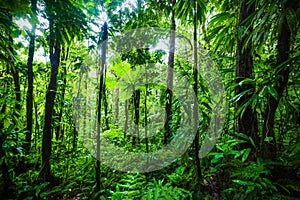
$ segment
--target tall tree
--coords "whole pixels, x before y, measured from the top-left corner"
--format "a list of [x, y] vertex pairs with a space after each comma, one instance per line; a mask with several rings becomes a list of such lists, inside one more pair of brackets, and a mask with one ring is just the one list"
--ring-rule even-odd
[[199, 149], [200, 151], [199, 144], [199, 113], [198, 92], [198, 55], [197, 34], [197, 1], [193, 0], [193, 32], [194, 60], [193, 76], [194, 80], [193, 86], [194, 94], [194, 113], [193, 111], [194, 123], [193, 131], [195, 134], [195, 138], [194, 142], [195, 152], [194, 151], [195, 159], [195, 163], [196, 167], [197, 175], [196, 179], [198, 187], [197, 189], [201, 190], [201, 185], [200, 181], [202, 178], [200, 162], [200, 159], [198, 155]]
[[[134, 113], [134, 127], [135, 133], [137, 136], [137, 139], [138, 143], [140, 142], [139, 137], [140, 130], [139, 129], [140, 111], [140, 96], [141, 92], [140, 89], [135, 89], [134, 85], [133, 87], [133, 97]], [[134, 136], [133, 135], [132, 141], [132, 145], [134, 146], [136, 142], [136, 137]]]
[[146, 80], [145, 89], [144, 106], [144, 114], [145, 114], [144, 118], [145, 134], [145, 139], [146, 149], [146, 153], [150, 152], [149, 151], [148, 136], [148, 118], [147, 103], [148, 87], [148, 82], [147, 65], [149, 63], [145, 64], [145, 78]]
[[46, 96], [45, 113], [43, 129], [42, 150], [42, 168], [40, 172], [39, 177], [49, 182], [53, 181], [53, 177], [51, 171], [50, 159], [52, 148], [52, 119], [55, 99], [57, 86], [57, 76], [60, 63], [61, 50], [61, 46], [64, 45], [70, 44], [74, 38], [81, 39], [87, 23], [86, 20], [85, 15], [82, 10], [82, 4], [80, 8], [76, 3], [76, 7], [71, 1], [62, 1], [54, 2], [50, 0], [45, 1], [46, 5], [46, 12], [49, 22], [49, 54], [51, 67], [51, 71], [50, 80], [47, 90]]
[[104, 106], [105, 120], [105, 127], [106, 125], [105, 129], [108, 130], [110, 129], [109, 123], [108, 110], [108, 90], [106, 88], [106, 83], [105, 85], [106, 80], [107, 68], [105, 65], [104, 74], [104, 78], [103, 93], [103, 102]]
[[97, 119], [97, 140], [96, 159], [97, 157], [96, 166], [96, 189], [95, 187], [96, 192], [100, 191], [101, 185], [101, 180], [100, 161], [100, 145], [101, 123], [101, 116], [102, 100], [104, 93], [104, 72], [106, 64], [106, 55], [107, 47], [108, 29], [106, 21], [103, 26], [103, 31], [101, 41], [102, 42], [101, 49], [101, 62], [100, 75], [100, 79], [98, 96], [98, 100]]
[[169, 49], [168, 66], [167, 84], [166, 95], [166, 100], [165, 110], [166, 112], [165, 117], [164, 132], [165, 130], [164, 137], [164, 144], [167, 144], [170, 137], [171, 131], [172, 115], [172, 111], [173, 91], [172, 93], [173, 85], [174, 67], [175, 47], [175, 32], [176, 28], [175, 17], [175, 9], [176, 0], [172, 0], [170, 1], [171, 5], [170, 32], [170, 39], [169, 43], [170, 45]]
[[[236, 53], [236, 79], [237, 83], [240, 83], [246, 79], [250, 79], [254, 77], [253, 72], [254, 71], [252, 51], [252, 43], [246, 43], [247, 39], [251, 33], [253, 29], [253, 25], [249, 25], [246, 30], [245, 20], [251, 16], [254, 12], [255, 8], [254, 1], [244, 0], [240, 2], [239, 17], [237, 27], [238, 33]], [[244, 112], [238, 113], [237, 118], [238, 123], [237, 128], [237, 132], [246, 134], [252, 138], [256, 145], [258, 144], [258, 123], [256, 114], [254, 110], [252, 110], [251, 106], [247, 106]], [[236, 89], [236, 94], [241, 94], [245, 93], [237, 102], [237, 106], [240, 108], [252, 97], [255, 89], [255, 86], [252, 82], [248, 83], [239, 84]]]
[[194, 120], [193, 133], [195, 133], [194, 148], [193, 156], [194, 156], [197, 175], [196, 178], [197, 186], [196, 190], [201, 191], [201, 185], [202, 175], [201, 170], [200, 159], [198, 155], [200, 149], [199, 146], [200, 141], [199, 140], [199, 105], [198, 101], [199, 87], [199, 77], [198, 60], [198, 56], [199, 50], [198, 48], [197, 25], [203, 23], [205, 18], [206, 10], [206, 4], [204, 1], [190, 0], [187, 1], [179, 0], [176, 8], [177, 12], [177, 17], [183, 20], [187, 20], [192, 17], [193, 21], [193, 58], [194, 58], [193, 65], [193, 77], [194, 105], [193, 118]]
[[31, 0], [31, 10], [32, 14], [31, 15], [32, 23], [32, 27], [31, 31], [29, 35], [30, 39], [29, 45], [28, 58], [27, 63], [28, 75], [27, 79], [28, 81], [28, 85], [26, 101], [26, 117], [27, 121], [26, 134], [26, 142], [25, 147], [26, 151], [30, 151], [31, 141], [32, 129], [33, 119], [32, 114], [33, 116], [33, 75], [34, 77], [32, 65], [33, 67], [33, 62], [35, 47], [35, 38], [36, 24], [36, 20], [37, 0]]
[[274, 86], [274, 88], [277, 94], [276, 96], [269, 94], [267, 98], [267, 102], [266, 109], [264, 114], [263, 135], [263, 139], [268, 137], [273, 139], [270, 141], [264, 141], [262, 145], [262, 156], [265, 158], [272, 159], [277, 156], [276, 141], [274, 128], [275, 120], [275, 116], [277, 108], [287, 86], [291, 69], [291, 64], [287, 63], [290, 57], [291, 39], [292, 28], [293, 23], [290, 21], [296, 19], [290, 19], [289, 13], [296, 13], [296, 10], [299, 9], [299, 2], [295, 0], [288, 1], [279, 1], [280, 22], [278, 31], [277, 42], [277, 50], [276, 73], [277, 80]]
[[54, 181], [52, 176], [51, 171], [50, 159], [52, 147], [52, 118], [54, 106], [54, 102], [56, 94], [57, 82], [57, 78], [58, 70], [60, 62], [61, 42], [58, 37], [58, 28], [55, 23], [57, 22], [55, 11], [53, 8], [53, 2], [49, 1], [47, 7], [48, 11], [50, 36], [49, 37], [49, 46], [51, 69], [50, 81], [48, 87], [46, 95], [45, 113], [43, 130], [42, 149], [42, 168], [40, 172], [40, 176], [46, 181]]

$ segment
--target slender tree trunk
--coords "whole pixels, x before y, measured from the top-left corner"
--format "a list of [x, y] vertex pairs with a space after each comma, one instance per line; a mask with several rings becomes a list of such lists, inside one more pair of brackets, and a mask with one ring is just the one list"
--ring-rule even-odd
[[107, 92], [106, 88], [105, 81], [104, 79], [103, 98], [104, 109], [105, 117], [105, 129], [108, 130], [110, 129], [109, 124], [108, 112], [108, 108], [107, 93]]
[[[62, 98], [61, 99], [59, 117], [58, 115], [58, 120], [59, 124], [56, 129], [56, 141], [58, 141], [61, 137], [61, 129], [63, 120], [62, 119], [64, 103], [65, 94], [65, 90], [67, 82], [66, 76], [67, 74], [67, 68], [65, 63], [63, 63], [62, 66], [63, 71], [62, 74], [63, 81], [63, 85], [61, 93]], [[66, 52], [64, 52], [62, 57], [62, 61], [67, 61], [69, 56], [69, 48], [66, 48]]]
[[137, 139], [138, 144], [140, 140], [139, 137], [139, 123], [140, 113], [139, 115], [140, 108], [139, 110], [140, 104], [140, 92], [142, 92], [138, 89], [134, 91], [133, 99], [134, 103], [134, 116], [135, 114], [134, 121], [135, 133], [137, 136], [138, 137], [133, 136], [132, 145], [135, 145], [136, 141], [136, 137]]
[[[291, 67], [290, 66], [286, 66], [277, 73], [277, 77], [280, 77], [274, 87], [278, 95], [278, 99], [274, 98], [274, 96], [270, 95], [268, 97], [266, 108], [264, 116], [263, 135], [262, 139], [264, 140], [267, 136], [273, 139], [268, 142], [262, 141], [262, 157], [269, 159], [273, 159], [277, 156], [276, 147], [276, 141], [274, 128], [276, 111], [278, 107], [280, 99], [282, 98], [284, 90], [286, 89], [288, 83], [289, 75]], [[277, 56], [277, 61], [276, 66], [280, 65], [287, 61], [289, 58], [290, 42], [291, 32], [286, 18], [284, 18], [281, 28], [278, 35]]]
[[[140, 130], [139, 129], [140, 109], [140, 98], [141, 92], [138, 88], [137, 90], [134, 90], [133, 100], [134, 106], [134, 117], [135, 115], [134, 122], [134, 126], [135, 132], [137, 136], [137, 142], [139, 145], [140, 141], [139, 135]], [[142, 0], [137, 0], [137, 6], [138, 18], [141, 19], [142, 4]], [[136, 141], [136, 137], [134, 136], [133, 135], [132, 145], [135, 145]]]
[[144, 107], [145, 117], [145, 137], [146, 149], [146, 153], [150, 152], [149, 151], [148, 138], [148, 126], [147, 128], [148, 122], [147, 107], [147, 103], [148, 87], [148, 82], [147, 69], [147, 65], [145, 65], [145, 76], [146, 80], [145, 89]]
[[174, 8], [176, 1], [177, 0], [171, 0], [172, 8], [171, 15], [171, 19], [170, 38], [170, 45], [168, 63], [168, 75], [167, 80], [166, 99], [166, 107], [165, 105], [166, 114], [164, 128], [165, 132], [164, 137], [164, 144], [167, 144], [170, 137], [171, 132], [172, 114], [172, 109], [173, 91], [172, 93], [173, 85], [173, 75], [174, 65], [175, 45], [175, 32], [176, 28], [175, 19], [175, 12]]
[[194, 14], [193, 18], [194, 31], [193, 35], [194, 43], [193, 42], [194, 50], [194, 63], [193, 74], [194, 82], [193, 86], [194, 94], [194, 113], [193, 111], [194, 123], [193, 132], [196, 133], [195, 136], [194, 144], [195, 152], [194, 151], [195, 158], [195, 162], [197, 174], [197, 178], [196, 179], [198, 187], [197, 189], [200, 191], [201, 187], [200, 181], [202, 180], [202, 176], [200, 163], [200, 159], [198, 155], [200, 149], [199, 146], [199, 127], [198, 129], [199, 123], [199, 117], [198, 106], [199, 108], [198, 101], [198, 55], [197, 36], [197, 13], [196, 0], [194, 0], [193, 3]]
[[[238, 35], [238, 43], [236, 55], [237, 55], [236, 62], [236, 79], [237, 83], [238, 83], [248, 78], [254, 78], [253, 71], [254, 70], [253, 63], [253, 57], [251, 52], [252, 46], [251, 44], [245, 46], [246, 40], [248, 36], [244, 35], [241, 39]], [[251, 106], [248, 106], [243, 114], [239, 114], [237, 117], [237, 132], [243, 133], [251, 137], [257, 146], [259, 141], [258, 134], [258, 124], [256, 112], [252, 110]], [[242, 0], [240, 7], [240, 13], [238, 25], [238, 30], [242, 25], [243, 21], [249, 17], [255, 10], [255, 6], [252, 2], [250, 6], [250, 0]], [[255, 84], [248, 83], [237, 87], [236, 90], [236, 94], [238, 94], [248, 90], [252, 90], [251, 93], [243, 95], [237, 102], [237, 106], [240, 107], [246, 103], [251, 98], [253, 94], [255, 89]], [[247, 144], [240, 147], [241, 148], [252, 147]], [[247, 31], [251, 32], [253, 28], [252, 29], [252, 25]]]
[[116, 88], [115, 92], [116, 96], [116, 100], [115, 105], [116, 108], [115, 113], [115, 124], [118, 125], [119, 123], [119, 88]]
[[[33, 122], [33, 75], [34, 77], [32, 66], [33, 66], [33, 62], [35, 46], [35, 37], [36, 23], [32, 23], [32, 29], [30, 35], [30, 39], [28, 57], [27, 63], [28, 73], [28, 85], [26, 101], [26, 113], [27, 125], [26, 130], [27, 128], [26, 137], [25, 149], [28, 153], [29, 149], [30, 151], [31, 145], [32, 128]], [[37, 0], [31, 0], [31, 6], [32, 14], [33, 12], [32, 18], [36, 18]]]
[[100, 160], [100, 144], [101, 124], [101, 108], [102, 98], [104, 86], [104, 71], [106, 63], [106, 56], [107, 46], [108, 30], [107, 24], [105, 21], [103, 28], [102, 42], [101, 51], [101, 63], [100, 80], [98, 98], [98, 112], [97, 123], [97, 140], [96, 159], [97, 157], [96, 166], [96, 192], [100, 191], [101, 185], [101, 181]]
[[[87, 133], [88, 130], [86, 130], [87, 118], [87, 103], [89, 100], [89, 98], [87, 97], [85, 97], [84, 105], [83, 120], [84, 118], [83, 123], [83, 130], [81, 130], [85, 133]], [[88, 72], [84, 72], [87, 74], [85, 74], [85, 78], [84, 87], [85, 87], [84, 91], [87, 91], [88, 87]], [[89, 137], [87, 138], [91, 138], [90, 135], [91, 134], [89, 130]]]
[[129, 105], [129, 102], [128, 104], [129, 100], [125, 100], [125, 117], [124, 132], [124, 139], [125, 139], [128, 128], [129, 113], [129, 107], [128, 109]]
[[[39, 127], [38, 116], [37, 103], [33, 100], [35, 112], [35, 131], [34, 142], [35, 150], [37, 150], [37, 142], [39, 139], [39, 134], [40, 136], [39, 131]], [[39, 153], [41, 152], [39, 151], [38, 151]]]
[[104, 111], [105, 117], [104, 115], [105, 119], [105, 130], [109, 130], [110, 129], [109, 127], [108, 112], [108, 107], [107, 96], [106, 81], [106, 76], [107, 68], [105, 64], [104, 69], [104, 75], [103, 90], [103, 97]]
[[54, 25], [54, 20], [51, 16], [49, 21], [50, 33], [50, 58], [51, 68], [50, 83], [49, 83], [46, 95], [45, 113], [43, 129], [42, 150], [42, 168], [39, 175], [40, 178], [43, 178], [44, 181], [49, 181], [49, 182], [53, 181], [53, 177], [51, 171], [50, 159], [52, 148], [52, 119], [54, 107], [57, 85], [57, 77], [60, 59], [60, 44], [59, 39], [55, 38]]

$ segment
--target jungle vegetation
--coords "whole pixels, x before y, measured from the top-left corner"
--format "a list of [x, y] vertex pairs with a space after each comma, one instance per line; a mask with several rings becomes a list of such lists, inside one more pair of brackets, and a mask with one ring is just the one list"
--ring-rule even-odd
[[[293, 0], [88, 0], [0, 0], [0, 199], [192, 199], [300, 199], [300, 1]], [[202, 151], [204, 144], [208, 144], [207, 150]], [[138, 160], [132, 155], [141, 155]]]

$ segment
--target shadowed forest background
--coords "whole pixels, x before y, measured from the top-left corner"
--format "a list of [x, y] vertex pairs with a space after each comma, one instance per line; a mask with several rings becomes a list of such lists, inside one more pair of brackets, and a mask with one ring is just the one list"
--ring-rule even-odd
[[[300, 1], [294, 0], [109, 0], [0, 0], [0, 195], [0, 199], [194, 199], [300, 199], [300, 51]], [[183, 113], [188, 111], [194, 123], [185, 123], [184, 127], [195, 133], [192, 143], [183, 155], [169, 165], [158, 162], [158, 169], [147, 173], [123, 172], [110, 167], [99, 160], [101, 136], [109, 139], [111, 143], [125, 150], [137, 153], [151, 153], [163, 148], [179, 135], [180, 125], [185, 119]], [[216, 101], [210, 91], [208, 81], [217, 81], [212, 77], [208, 80], [199, 68], [208, 63], [213, 63], [219, 72], [225, 91], [224, 125], [213, 149], [201, 160], [198, 153], [205, 139], [211, 122], [219, 123], [213, 114], [213, 106]], [[105, 41], [135, 29], [149, 30], [154, 27], [168, 30], [167, 45], [165, 49], [159, 48], [159, 39], [149, 36], [147, 30], [142, 38], [133, 31], [131, 36], [148, 44], [139, 48], [133, 48], [118, 56], [116, 51]], [[165, 81], [166, 88], [146, 83], [152, 76]], [[145, 84], [120, 83], [125, 73]], [[130, 48], [127, 38], [119, 37], [116, 50]], [[178, 100], [188, 93], [189, 88], [196, 96], [184, 105]], [[173, 88], [180, 86], [178, 80], [187, 80], [187, 86], [182, 88], [180, 95], [174, 93]], [[90, 138], [94, 141], [94, 153], [83, 143]], [[93, 94], [96, 100], [94, 106], [89, 99]], [[184, 48], [189, 48], [190, 54], [184, 53]], [[87, 88], [92, 85], [94, 93]], [[83, 104], [77, 107], [78, 100]], [[89, 76], [95, 70], [94, 77]], [[124, 155], [120, 155], [119, 159], [124, 159]], [[206, 55], [199, 54], [198, 49]], [[159, 159], [154, 156], [150, 160]], [[175, 76], [173, 69], [179, 76]]]

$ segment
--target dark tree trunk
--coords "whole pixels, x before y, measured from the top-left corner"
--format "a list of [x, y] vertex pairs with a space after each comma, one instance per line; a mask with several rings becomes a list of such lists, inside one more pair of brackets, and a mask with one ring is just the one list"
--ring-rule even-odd
[[134, 103], [134, 127], [136, 136], [133, 135], [132, 141], [132, 145], [135, 145], [136, 143], [136, 137], [137, 139], [138, 144], [140, 140], [139, 139], [139, 123], [140, 113], [139, 115], [140, 107], [139, 109], [140, 105], [140, 92], [142, 92], [138, 89], [134, 91], [133, 99]]
[[124, 139], [125, 139], [128, 128], [129, 113], [129, 107], [128, 109], [129, 105], [129, 102], [128, 104], [129, 100], [125, 100], [125, 117], [124, 132]]
[[[28, 73], [28, 85], [26, 103], [26, 111], [27, 125], [26, 130], [27, 128], [26, 137], [25, 149], [28, 153], [29, 149], [30, 151], [31, 145], [32, 128], [33, 122], [33, 79], [34, 75], [32, 67], [33, 66], [33, 62], [35, 46], [35, 35], [36, 25], [34, 22], [32, 25], [32, 29], [30, 35], [30, 39], [28, 57], [27, 63]], [[32, 17], [34, 18], [36, 17], [37, 1], [35, 0], [31, 0], [31, 9], [33, 14]]]
[[96, 186], [95, 188], [96, 192], [100, 191], [101, 185], [101, 181], [100, 160], [100, 144], [101, 124], [101, 108], [102, 98], [104, 90], [104, 71], [106, 63], [107, 40], [108, 36], [108, 29], [107, 24], [105, 21], [103, 28], [102, 42], [101, 51], [101, 60], [100, 79], [99, 87], [98, 100], [98, 108], [97, 113], [98, 111], [97, 122], [97, 140], [96, 159], [97, 157], [96, 166]]
[[[238, 43], [236, 55], [237, 55], [236, 62], [236, 79], [237, 83], [238, 83], [248, 78], [253, 78], [253, 57], [251, 51], [252, 47], [251, 43], [246, 46], [246, 40], [249, 35], [244, 35], [241, 39], [238, 35]], [[237, 132], [245, 134], [251, 137], [257, 146], [259, 141], [258, 134], [258, 123], [256, 113], [249, 105], [246, 109], [244, 113], [236, 116], [238, 121]], [[249, 0], [242, 0], [240, 7], [240, 14], [238, 23], [237, 28], [241, 27], [244, 20], [248, 18], [255, 10], [255, 5], [252, 3], [250, 6]], [[246, 103], [253, 95], [255, 88], [255, 84], [248, 83], [237, 87], [236, 90], [236, 94], [238, 94], [251, 89], [252, 92], [246, 94], [238, 100], [237, 105], [239, 108]], [[252, 147], [247, 144], [240, 147], [241, 148]], [[252, 26], [246, 31], [252, 32]]]
[[[136, 138], [138, 145], [140, 142], [139, 133], [139, 129], [140, 109], [140, 98], [141, 92], [138, 88], [136, 91], [133, 87], [133, 95], [134, 113], [134, 129], [136, 136], [133, 135], [132, 142], [133, 147], [136, 143]], [[142, 0], [137, 0], [137, 6], [138, 16], [140, 19], [141, 15], [142, 5]]]
[[108, 130], [110, 129], [109, 124], [108, 112], [108, 108], [107, 93], [106, 86], [104, 83], [103, 94], [103, 101], [104, 105], [105, 121], [105, 129]]
[[73, 151], [75, 151], [77, 147], [77, 143], [78, 131], [77, 132], [76, 124], [74, 124], [73, 131]]
[[[277, 73], [277, 77], [280, 77], [274, 87], [278, 95], [277, 99], [273, 96], [269, 94], [264, 116], [263, 135], [262, 139], [264, 140], [267, 137], [273, 138], [270, 142], [262, 141], [262, 157], [269, 159], [273, 159], [277, 156], [276, 149], [276, 141], [274, 128], [276, 111], [278, 107], [280, 99], [282, 98], [284, 91], [287, 86], [289, 77], [290, 70], [289, 66], [285, 65], [282, 70]], [[280, 65], [287, 61], [289, 58], [290, 42], [291, 32], [286, 18], [284, 18], [281, 28], [278, 35], [277, 56], [277, 61], [276, 66]]]
[[146, 149], [146, 153], [150, 152], [149, 151], [148, 138], [148, 126], [147, 128], [148, 122], [147, 107], [147, 103], [148, 87], [148, 78], [147, 71], [147, 67], [145, 64], [145, 76], [146, 80], [145, 89], [144, 107], [145, 119], [145, 124], [144, 122], [145, 128], [145, 137]]
[[198, 155], [200, 149], [199, 146], [199, 127], [198, 129], [199, 124], [198, 97], [198, 57], [197, 36], [197, 13], [196, 0], [193, 1], [194, 17], [193, 21], [194, 29], [194, 34], [193, 32], [194, 42], [193, 44], [194, 48], [194, 63], [193, 74], [194, 82], [193, 86], [194, 94], [194, 110], [193, 114], [194, 122], [193, 132], [196, 133], [195, 136], [194, 144], [195, 152], [194, 151], [195, 162], [197, 174], [196, 180], [198, 187], [199, 188], [195, 188], [200, 191], [201, 187], [202, 174], [201, 172], [200, 159]]
[[[38, 114], [37, 103], [34, 101], [33, 100], [35, 111], [35, 135], [34, 139], [35, 138], [34, 142], [35, 150], [37, 150], [37, 140], [38, 142], [40, 138], [39, 129], [40, 131], [39, 123]], [[38, 152], [40, 153], [40, 148]]]
[[170, 38], [170, 45], [168, 63], [168, 75], [167, 80], [166, 99], [166, 107], [165, 105], [166, 114], [164, 128], [165, 132], [164, 137], [164, 144], [167, 144], [170, 137], [171, 132], [172, 114], [172, 109], [173, 91], [172, 93], [173, 85], [173, 75], [174, 65], [175, 45], [175, 32], [176, 28], [175, 19], [175, 12], [174, 8], [176, 1], [177, 0], [171, 0], [172, 8], [171, 15], [171, 19]]
[[50, 159], [52, 148], [52, 119], [54, 107], [57, 85], [57, 77], [60, 59], [60, 44], [59, 40], [55, 37], [54, 26], [54, 20], [52, 17], [49, 21], [50, 33], [50, 45], [49, 45], [51, 69], [50, 82], [47, 91], [46, 96], [45, 113], [43, 129], [42, 148], [42, 168], [40, 172], [39, 177], [46, 181], [53, 182], [53, 177], [51, 171]]
[[103, 90], [103, 97], [104, 111], [105, 117], [104, 115], [105, 119], [105, 130], [109, 130], [110, 129], [109, 126], [108, 110], [107, 92], [108, 92], [106, 88], [106, 78], [107, 68], [105, 64], [104, 69], [104, 75]]

